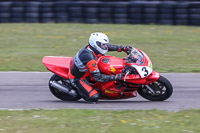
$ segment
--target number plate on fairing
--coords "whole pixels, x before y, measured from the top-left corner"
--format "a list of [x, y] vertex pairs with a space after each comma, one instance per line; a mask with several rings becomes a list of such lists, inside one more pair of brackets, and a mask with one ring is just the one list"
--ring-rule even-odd
[[142, 66], [132, 65], [132, 67], [134, 67], [136, 69], [139, 74], [141, 78], [144, 78], [148, 76], [152, 73], [152, 69], [150, 67], [146, 66]]

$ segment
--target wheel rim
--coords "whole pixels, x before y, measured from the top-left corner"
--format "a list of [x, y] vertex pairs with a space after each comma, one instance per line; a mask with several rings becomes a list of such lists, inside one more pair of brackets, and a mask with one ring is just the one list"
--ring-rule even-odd
[[161, 83], [157, 82], [156, 82], [149, 84], [149, 86], [155, 93], [154, 94], [144, 86], [143, 85], [142, 89], [143, 87], [142, 92], [150, 96], [155, 96], [153, 97], [158, 96], [159, 97], [165, 95], [166, 94], [166, 90], [167, 90], [165, 86]]

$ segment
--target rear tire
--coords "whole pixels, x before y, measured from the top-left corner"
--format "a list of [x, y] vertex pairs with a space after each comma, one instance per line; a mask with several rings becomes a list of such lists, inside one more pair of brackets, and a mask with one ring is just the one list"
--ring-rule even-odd
[[[81, 99], [80, 95], [78, 95], [78, 92], [76, 97], [73, 97], [65, 93], [60, 91], [55, 88], [54, 88], [50, 85], [50, 81], [55, 81], [63, 84], [70, 88], [72, 87], [70, 84], [65, 82], [64, 80], [67, 80], [55, 74], [50, 78], [49, 83], [49, 88], [52, 94], [59, 99], [63, 100], [64, 101], [76, 101], [80, 99]], [[75, 90], [76, 92], [76, 88], [72, 88]]]
[[146, 99], [152, 101], [163, 101], [167, 99], [171, 96], [173, 92], [173, 88], [171, 84], [165, 77], [161, 76], [160, 77], [160, 78], [156, 81], [150, 84], [149, 83], [149, 87], [156, 92], [156, 94], [152, 94], [144, 85], [143, 87], [138, 89], [138, 93], [141, 94], [139, 95]]

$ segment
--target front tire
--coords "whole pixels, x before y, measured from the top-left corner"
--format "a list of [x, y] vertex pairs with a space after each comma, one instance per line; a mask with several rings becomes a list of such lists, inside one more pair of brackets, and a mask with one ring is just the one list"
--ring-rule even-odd
[[[52, 94], [59, 99], [63, 100], [64, 101], [76, 101], [80, 99], [81, 99], [80, 95], [78, 95], [78, 92], [76, 97], [72, 97], [72, 96], [60, 91], [57, 89], [51, 86], [50, 83], [51, 81], [55, 81], [65, 85], [66, 86], [70, 88], [71, 86], [72, 85], [68, 83], [70, 82], [66, 82], [69, 81], [55, 74], [50, 78], [49, 83], [49, 88]], [[76, 91], [76, 90], [74, 87], [73, 89]]]
[[149, 83], [149, 87], [156, 93], [154, 94], [153, 94], [144, 86], [138, 89], [138, 93], [141, 94], [139, 95], [146, 99], [152, 101], [163, 101], [167, 99], [171, 96], [173, 92], [173, 88], [170, 82], [165, 77], [161, 76], [160, 76], [158, 80], [150, 84]]

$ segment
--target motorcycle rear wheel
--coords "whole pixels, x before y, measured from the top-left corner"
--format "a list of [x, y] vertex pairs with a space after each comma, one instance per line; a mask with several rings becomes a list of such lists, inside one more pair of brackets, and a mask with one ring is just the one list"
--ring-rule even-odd
[[[64, 101], [76, 101], [80, 99], [81, 99], [80, 95], [76, 94], [78, 95], [75, 97], [73, 97], [63, 92], [62, 92], [55, 88], [50, 85], [51, 80], [52, 81], [55, 81], [65, 85], [68, 86], [70, 85], [65, 83], [67, 82], [64, 82], [64, 80], [67, 80], [55, 74], [50, 78], [49, 83], [49, 88], [52, 94], [59, 99], [63, 100]], [[75, 88], [74, 90], [76, 90]]]
[[161, 75], [157, 81], [150, 84], [149, 83], [149, 87], [157, 94], [153, 94], [144, 86], [138, 89], [138, 93], [141, 94], [139, 95], [146, 99], [152, 101], [163, 101], [167, 99], [171, 96], [173, 92], [173, 88], [170, 82], [164, 77], [162, 76]]

